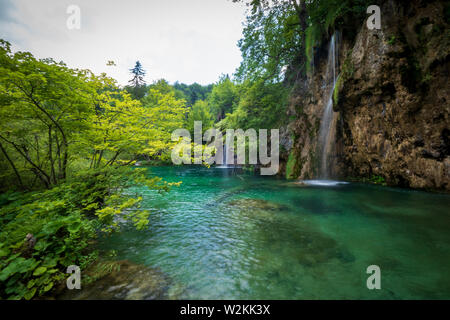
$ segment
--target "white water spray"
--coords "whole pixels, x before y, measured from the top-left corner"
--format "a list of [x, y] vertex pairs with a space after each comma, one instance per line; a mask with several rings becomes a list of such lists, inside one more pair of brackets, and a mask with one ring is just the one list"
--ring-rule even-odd
[[322, 116], [318, 140], [320, 155], [320, 167], [319, 176], [322, 180], [328, 178], [330, 174], [328, 159], [330, 153], [334, 145], [334, 134], [335, 128], [334, 124], [336, 119], [335, 113], [333, 110], [333, 93], [337, 79], [336, 72], [338, 65], [338, 35], [336, 32], [332, 37], [330, 41], [328, 56], [326, 76], [324, 87], [325, 88], [324, 101], [326, 101], [326, 105]]

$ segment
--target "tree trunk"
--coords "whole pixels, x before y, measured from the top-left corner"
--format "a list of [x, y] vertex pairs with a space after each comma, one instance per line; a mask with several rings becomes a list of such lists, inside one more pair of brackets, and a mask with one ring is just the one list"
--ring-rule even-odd
[[13, 162], [9, 156], [1, 143], [0, 144], [0, 149], [3, 153], [5, 157], [10, 164], [18, 180], [19, 184], [21, 188], [24, 188], [24, 186], [20, 175], [16, 167]]

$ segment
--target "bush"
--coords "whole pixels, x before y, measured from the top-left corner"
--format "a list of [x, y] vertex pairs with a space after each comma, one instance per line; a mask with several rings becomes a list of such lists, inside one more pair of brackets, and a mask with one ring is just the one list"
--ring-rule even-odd
[[84, 267], [95, 257], [95, 252], [87, 247], [95, 237], [95, 220], [89, 220], [78, 210], [74, 210], [67, 200], [57, 198], [47, 192], [22, 195], [12, 193], [7, 200], [11, 201], [0, 210], [0, 270], [0, 297], [12, 299], [30, 299], [37, 295], [41, 295], [51, 290], [57, 282], [63, 280], [65, 267], [74, 264]]
[[2, 195], [0, 201], [0, 299], [28, 299], [48, 293], [59, 282], [66, 278], [65, 272], [68, 265], [77, 265], [83, 270], [98, 257], [93, 245], [98, 231], [109, 232], [119, 229], [116, 216], [129, 221], [138, 229], [144, 228], [148, 222], [148, 212], [139, 210], [128, 210], [137, 207], [142, 197], [131, 198], [122, 192], [131, 185], [142, 184], [159, 191], [168, 191], [171, 185], [163, 182], [157, 177], [149, 178], [145, 177], [145, 169], [110, 168], [102, 170], [80, 172], [69, 181], [44, 192], [23, 193], [10, 193]]

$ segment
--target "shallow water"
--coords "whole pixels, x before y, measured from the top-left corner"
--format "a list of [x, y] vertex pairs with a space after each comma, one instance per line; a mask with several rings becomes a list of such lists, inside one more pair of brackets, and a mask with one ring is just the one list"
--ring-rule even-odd
[[[172, 182], [183, 181], [182, 185], [165, 195], [158, 195], [152, 191], [140, 189], [145, 195], [142, 207], [151, 210], [152, 214], [148, 230], [139, 232], [126, 228], [122, 232], [101, 240], [102, 249], [116, 249], [120, 258], [158, 268], [172, 279], [175, 284], [172, 289], [174, 298], [199, 299], [450, 299], [449, 269], [450, 265], [450, 196], [446, 195], [360, 184], [303, 185], [277, 178], [257, 176], [234, 169], [190, 167], [158, 167], [149, 169], [151, 173]], [[368, 265], [378, 265], [381, 269], [381, 290], [369, 290], [366, 285]]]

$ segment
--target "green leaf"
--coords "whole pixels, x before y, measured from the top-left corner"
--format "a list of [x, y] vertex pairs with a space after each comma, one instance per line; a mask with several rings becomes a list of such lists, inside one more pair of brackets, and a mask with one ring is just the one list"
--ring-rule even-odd
[[28, 271], [31, 270], [34, 265], [36, 261], [33, 259], [27, 259], [20, 257], [11, 262], [9, 265], [0, 272], [0, 281], [4, 281], [12, 275], [16, 273], [23, 273]]
[[38, 267], [33, 273], [34, 276], [38, 276], [41, 275], [47, 271], [47, 268], [45, 267]]
[[81, 222], [76, 222], [72, 223], [72, 224], [67, 227], [69, 228], [67, 228], [70, 233], [74, 233], [78, 231], [79, 231], [79, 230], [81, 226]]
[[46, 292], [48, 291], [53, 287], [54, 283], [52, 282], [51, 282], [46, 286], [44, 287], [43, 291]]
[[0, 258], [3, 257], [7, 256], [9, 253], [10, 252], [6, 249], [0, 249]]
[[36, 279], [33, 279], [29, 281], [27, 285], [28, 290], [29, 289], [33, 287], [35, 285]]
[[35, 294], [37, 289], [35, 288], [32, 289], [28, 291], [24, 294], [24, 298], [27, 300], [30, 300]]

